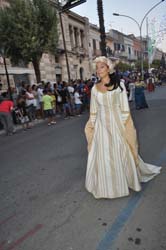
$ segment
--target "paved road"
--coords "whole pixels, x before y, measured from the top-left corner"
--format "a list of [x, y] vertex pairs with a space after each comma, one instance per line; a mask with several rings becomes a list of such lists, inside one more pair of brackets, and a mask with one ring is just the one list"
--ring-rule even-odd
[[[38, 125], [30, 131], [26, 132], [19, 131], [17, 134], [11, 137], [0, 136], [0, 232], [0, 250], [134, 250], [159, 250], [166, 249], [166, 244], [165, 235], [166, 231], [165, 208], [166, 203], [165, 198], [166, 191], [165, 186], [166, 172], [163, 166], [162, 174], [144, 186], [142, 192], [136, 193], [131, 191], [130, 196], [124, 198], [111, 200], [95, 200], [84, 188], [87, 155], [85, 138], [83, 130], [87, 119], [87, 115], [83, 115], [82, 117], [61, 121], [54, 126], [48, 127], [43, 123]], [[146, 162], [153, 163], [160, 165], [166, 165], [166, 141], [165, 137], [166, 131], [166, 87], [157, 88], [155, 93], [147, 93], [147, 98], [149, 105], [149, 109], [143, 110], [135, 110], [132, 104], [131, 108], [134, 120], [137, 129], [140, 146], [140, 154]]]

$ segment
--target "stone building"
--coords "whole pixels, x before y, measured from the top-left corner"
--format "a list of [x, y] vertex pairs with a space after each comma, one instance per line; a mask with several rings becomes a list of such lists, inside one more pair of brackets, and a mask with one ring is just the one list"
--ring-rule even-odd
[[[101, 55], [100, 44], [100, 34], [99, 29], [97, 26], [90, 23], [88, 18], [79, 15], [72, 11], [66, 11], [59, 15], [58, 10], [59, 8], [57, 0], [49, 0], [53, 8], [56, 8], [59, 19], [58, 27], [59, 35], [57, 54], [55, 55], [44, 53], [40, 62], [41, 80], [53, 82], [61, 81], [69, 81], [69, 79], [89, 79], [94, 72], [93, 63], [93, 59], [97, 56]], [[136, 38], [132, 35], [126, 35], [116, 30], [112, 29], [106, 34], [107, 56], [113, 60], [119, 60], [130, 63], [139, 59], [140, 59], [140, 39]], [[27, 67], [23, 67], [23, 65], [16, 65], [15, 70], [8, 59], [7, 62], [7, 66], [9, 69], [11, 83], [16, 85], [23, 80], [32, 84], [36, 83], [36, 79], [33, 67], [31, 63]], [[0, 77], [7, 86], [6, 79], [4, 75], [4, 66], [2, 62], [0, 65]], [[3, 0], [0, 0], [0, 7], [4, 7], [8, 5], [7, 1]], [[144, 46], [143, 50], [146, 51], [146, 39], [143, 39]]]
[[[59, 53], [56, 57], [56, 65], [55, 70], [56, 78], [63, 80], [68, 81], [69, 78], [74, 80], [75, 79], [84, 79], [89, 78], [90, 74], [89, 67], [89, 22], [87, 18], [80, 16], [73, 12], [69, 11], [61, 14], [62, 20], [63, 29], [59, 34], [59, 46], [58, 44]], [[66, 53], [65, 55], [64, 41], [66, 45]], [[66, 55], [68, 62], [68, 67], [67, 69]], [[64, 39], [63, 37], [64, 34]], [[57, 70], [58, 67], [58, 72]]]

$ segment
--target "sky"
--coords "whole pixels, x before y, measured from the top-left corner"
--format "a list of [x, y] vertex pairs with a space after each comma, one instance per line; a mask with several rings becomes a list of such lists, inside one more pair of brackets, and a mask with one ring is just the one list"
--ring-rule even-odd
[[[125, 34], [134, 34], [135, 36], [139, 36], [139, 29], [136, 23], [132, 20], [130, 18], [118, 16], [113, 16], [113, 13], [117, 13], [130, 16], [136, 20], [140, 24], [148, 11], [155, 5], [161, 1], [159, 0], [103, 0], [104, 18], [106, 33], [110, 29], [114, 29], [119, 31]], [[166, 53], [166, 0], [165, 0], [152, 10], [148, 15], [148, 24], [149, 36], [156, 41], [155, 43], [157, 47], [161, 48]], [[97, 0], [87, 0], [86, 2], [76, 7], [72, 8], [72, 11], [82, 16], [88, 17], [90, 22], [99, 26], [97, 11]], [[147, 31], [147, 21], [145, 17], [142, 27], [142, 35], [146, 37]]]

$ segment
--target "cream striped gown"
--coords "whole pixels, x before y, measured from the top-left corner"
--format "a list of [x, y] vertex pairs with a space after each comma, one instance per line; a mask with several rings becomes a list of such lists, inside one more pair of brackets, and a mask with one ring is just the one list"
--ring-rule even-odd
[[137, 164], [130, 146], [126, 139], [125, 132], [125, 124], [130, 114], [129, 106], [125, 87], [123, 83], [121, 83], [123, 90], [122, 92], [119, 87], [112, 91], [100, 92], [96, 85], [94, 85], [91, 92], [90, 117], [89, 121], [94, 129], [91, 145], [88, 155], [86, 177], [86, 181], [85, 185], [87, 190], [93, 194], [95, 198], [115, 198], [129, 195], [129, 188], [140, 192], [141, 188], [140, 182], [147, 182], [160, 172], [161, 167], [159, 167], [149, 164], [144, 163], [140, 156], [137, 157]]

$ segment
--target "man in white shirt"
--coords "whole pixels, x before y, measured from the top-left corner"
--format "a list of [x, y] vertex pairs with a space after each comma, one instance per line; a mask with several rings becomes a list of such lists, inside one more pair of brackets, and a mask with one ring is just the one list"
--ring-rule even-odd
[[43, 89], [41, 84], [39, 84], [37, 91], [37, 98], [38, 106], [39, 114], [42, 118], [43, 117], [42, 106], [42, 101], [43, 93]]
[[80, 95], [78, 90], [77, 88], [74, 94], [74, 100], [76, 111], [76, 113], [79, 117], [81, 113], [81, 109], [82, 103]]

